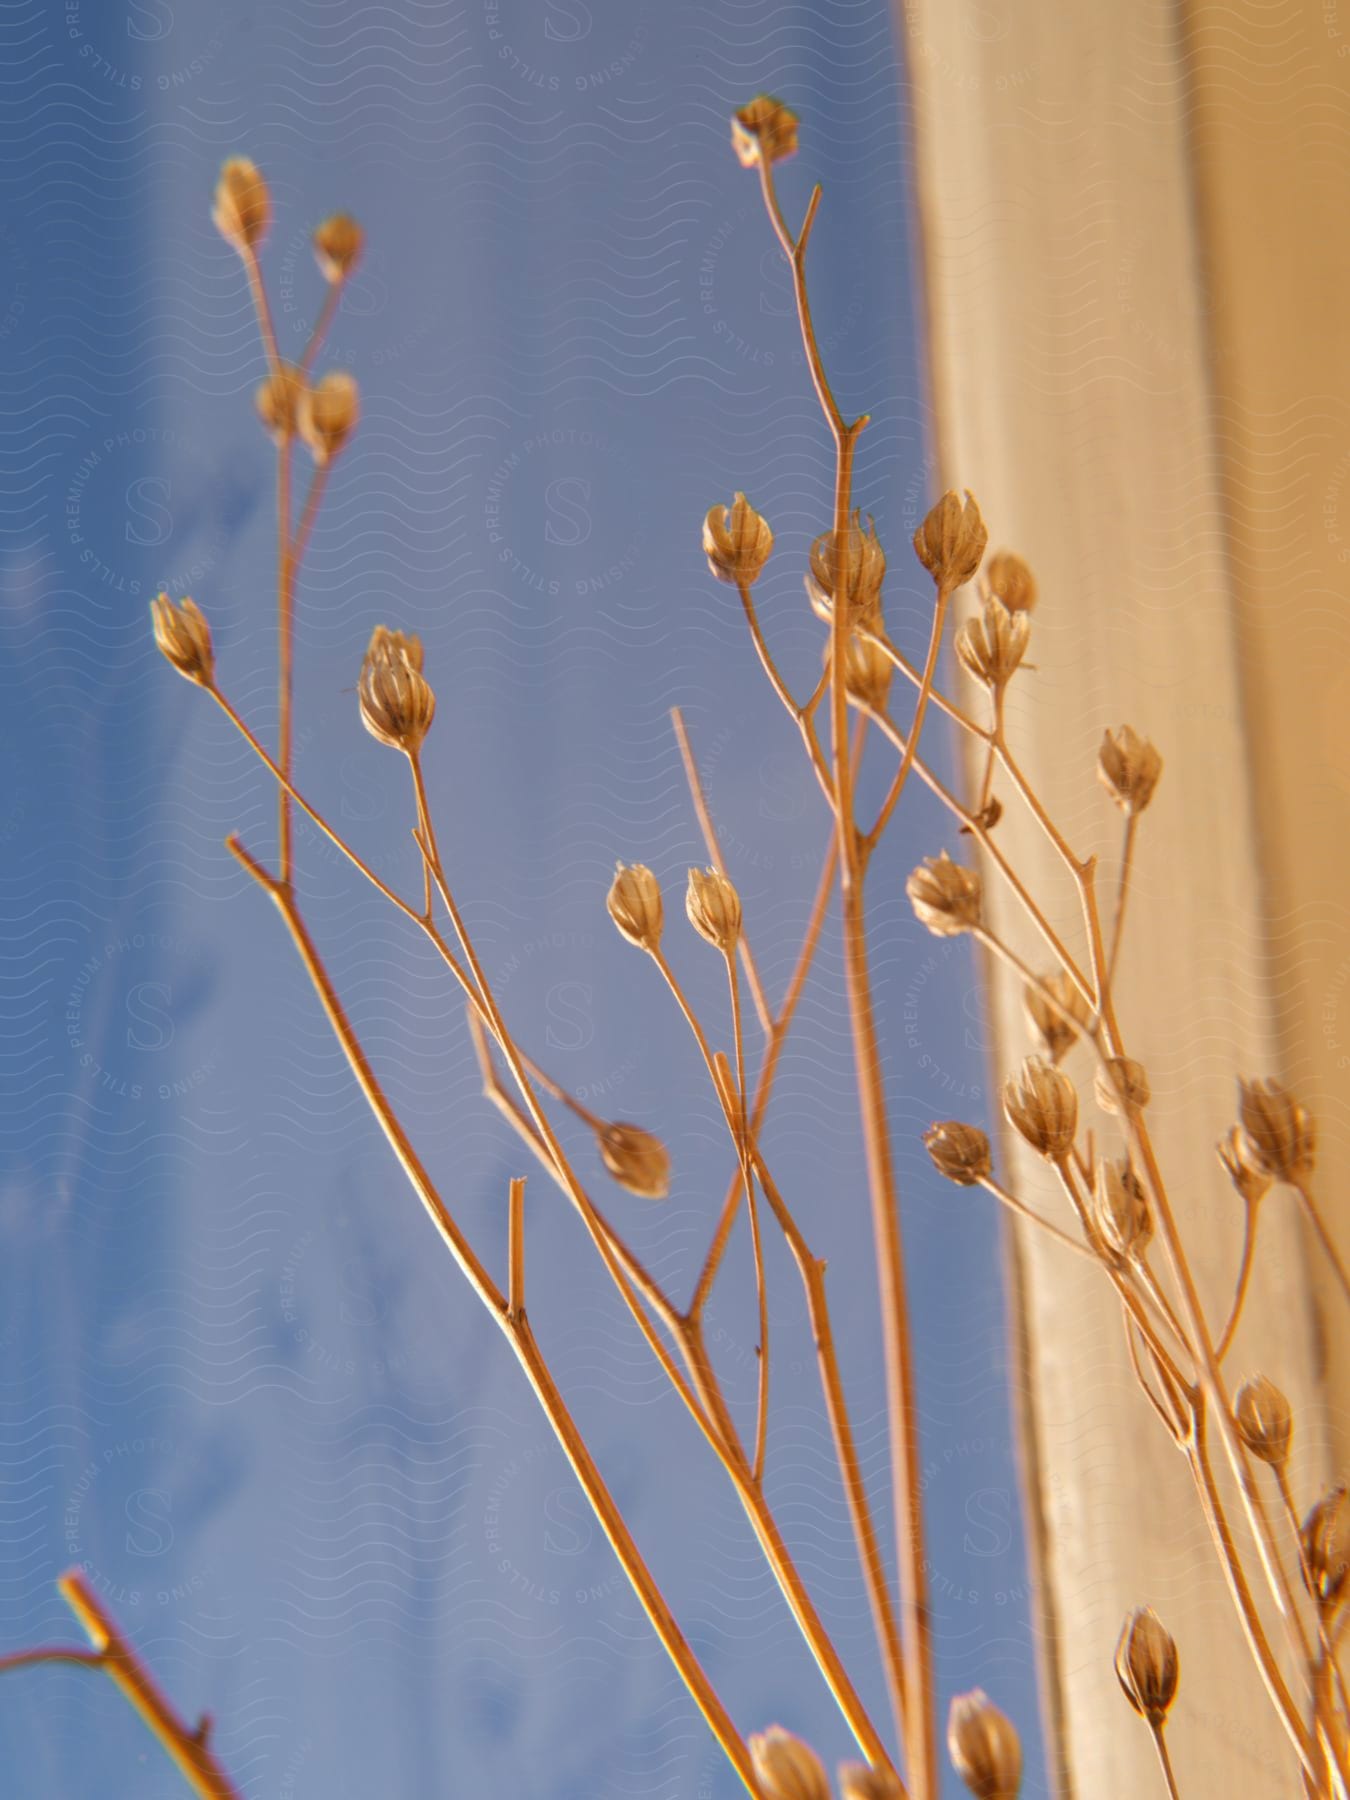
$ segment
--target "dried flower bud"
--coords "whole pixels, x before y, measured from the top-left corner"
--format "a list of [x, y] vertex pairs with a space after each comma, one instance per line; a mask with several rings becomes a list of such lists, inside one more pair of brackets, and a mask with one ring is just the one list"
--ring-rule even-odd
[[192, 599], [188, 598], [177, 604], [164, 592], [150, 602], [154, 639], [161, 652], [179, 673], [200, 686], [210, 687], [214, 679], [214, 654], [210, 631], [205, 617]]
[[283, 363], [276, 372], [263, 380], [255, 391], [255, 408], [264, 426], [278, 443], [283, 443], [297, 431], [299, 406], [305, 387], [304, 373], [294, 364]]
[[271, 205], [268, 187], [256, 164], [246, 157], [228, 159], [222, 166], [215, 193], [212, 217], [217, 228], [228, 242], [241, 251], [254, 248], [262, 241], [270, 224]]
[[1030, 612], [1036, 604], [1038, 593], [1033, 574], [1026, 562], [1015, 553], [1004, 550], [994, 553], [987, 562], [984, 573], [988, 592], [1010, 612], [1019, 613]]
[[[847, 618], [877, 630], [881, 624], [881, 593], [887, 565], [885, 553], [869, 516], [865, 528], [859, 510], [852, 514], [844, 537], [842, 558]], [[826, 624], [832, 622], [835, 593], [840, 584], [834, 531], [820, 534], [811, 545], [805, 587], [812, 609]]]
[[603, 1163], [610, 1174], [618, 1183], [637, 1196], [652, 1200], [664, 1200], [669, 1194], [671, 1163], [669, 1152], [659, 1138], [639, 1126], [622, 1122], [609, 1122], [597, 1131], [597, 1141]]
[[1331, 1489], [1307, 1514], [1300, 1531], [1306, 1580], [1321, 1607], [1328, 1612], [1339, 1606], [1347, 1591], [1347, 1576], [1350, 1572], [1350, 1501], [1345, 1484], [1341, 1483]]
[[1238, 1390], [1234, 1405], [1234, 1419], [1239, 1436], [1254, 1456], [1273, 1467], [1283, 1468], [1288, 1459], [1293, 1431], [1292, 1409], [1285, 1395], [1266, 1377], [1258, 1375], [1247, 1379]]
[[991, 1702], [981, 1689], [954, 1697], [949, 1714], [947, 1739], [950, 1761], [968, 1790], [979, 1800], [1016, 1800], [1021, 1785], [1022, 1753], [1017, 1731], [1005, 1714]]
[[764, 164], [771, 164], [795, 153], [798, 148], [798, 118], [782, 102], [767, 94], [761, 94], [736, 113], [732, 122], [732, 143], [743, 166], [749, 168]]
[[659, 948], [664, 921], [663, 904], [659, 886], [650, 868], [642, 864], [627, 865], [617, 862], [615, 876], [607, 895], [607, 907], [611, 918], [623, 936], [640, 948], [654, 952]]
[[1076, 985], [1062, 970], [1041, 977], [1040, 986], [1026, 985], [1023, 991], [1024, 1008], [1029, 1022], [1039, 1036], [1051, 1060], [1057, 1062], [1078, 1039], [1080, 1028], [1087, 1024], [1089, 1013], [1087, 1005]]
[[703, 529], [703, 547], [711, 573], [723, 582], [748, 586], [758, 578], [773, 548], [773, 533], [766, 520], [752, 508], [743, 493], [737, 491], [731, 506], [715, 505], [706, 514]]
[[331, 371], [302, 393], [297, 412], [297, 428], [318, 464], [326, 464], [342, 451], [356, 428], [360, 412], [359, 388], [353, 376], [344, 371]]
[[1162, 758], [1150, 742], [1142, 738], [1127, 724], [1113, 732], [1108, 730], [1104, 734], [1097, 763], [1099, 779], [1123, 813], [1136, 817], [1149, 805], [1162, 770]]
[[735, 886], [716, 869], [710, 866], [705, 870], [689, 869], [686, 896], [686, 915], [696, 931], [716, 948], [729, 955], [736, 950], [741, 928], [741, 902]]
[[1093, 1194], [1093, 1217], [1097, 1230], [1109, 1249], [1126, 1260], [1141, 1259], [1153, 1235], [1153, 1224], [1145, 1189], [1129, 1163], [1103, 1159], [1096, 1167]]
[[366, 730], [380, 742], [414, 756], [418, 752], [435, 716], [435, 693], [422, 675], [423, 653], [419, 638], [377, 626], [364, 656], [358, 686], [359, 712]]
[[771, 1726], [764, 1733], [750, 1735], [748, 1745], [756, 1773], [766, 1800], [830, 1800], [829, 1782], [822, 1764], [806, 1744], [779, 1726]]
[[1029, 640], [1030, 622], [1028, 614], [1011, 612], [997, 599], [992, 597], [985, 602], [981, 617], [968, 619], [958, 629], [955, 639], [956, 652], [961, 663], [972, 676], [995, 691], [1004, 688], [1021, 663]]
[[950, 592], [970, 580], [978, 570], [987, 542], [987, 532], [978, 505], [968, 489], [964, 504], [954, 490], [949, 490], [932, 508], [914, 535], [913, 543], [916, 554], [939, 588]]
[[322, 221], [314, 231], [313, 244], [318, 266], [325, 280], [333, 284], [343, 281], [353, 272], [360, 260], [364, 244], [364, 234], [360, 225], [347, 214], [335, 214]]
[[1116, 1651], [1115, 1667], [1123, 1692], [1133, 1708], [1155, 1728], [1162, 1724], [1174, 1700], [1179, 1680], [1179, 1662], [1175, 1642], [1151, 1607], [1138, 1609], [1126, 1617]]
[[894, 671], [891, 660], [879, 644], [854, 632], [848, 632], [844, 648], [844, 675], [847, 694], [861, 705], [877, 712], [884, 712]]
[[981, 914], [981, 880], [978, 872], [956, 865], [944, 850], [937, 858], [928, 858], [910, 874], [906, 884], [906, 891], [917, 917], [935, 935], [952, 937], [979, 926]]
[[1006, 1083], [1003, 1090], [1003, 1106], [1007, 1119], [1032, 1148], [1049, 1160], [1060, 1160], [1072, 1151], [1077, 1125], [1077, 1097], [1073, 1082], [1054, 1066], [1035, 1056], [1024, 1059], [1019, 1075]]
[[905, 1800], [905, 1791], [897, 1777], [885, 1770], [856, 1763], [840, 1764], [838, 1772], [840, 1800]]
[[971, 1125], [956, 1121], [934, 1122], [925, 1135], [924, 1143], [937, 1170], [948, 1179], [961, 1185], [974, 1185], [991, 1174], [992, 1165], [989, 1141], [984, 1131]]
[[1240, 1126], [1234, 1125], [1216, 1145], [1216, 1152], [1235, 1189], [1247, 1205], [1255, 1205], [1265, 1196], [1271, 1185], [1270, 1177], [1252, 1165], [1248, 1159], [1247, 1141]]
[[1295, 1185], [1308, 1181], [1315, 1167], [1316, 1125], [1313, 1116], [1277, 1081], [1270, 1079], [1239, 1082], [1240, 1104], [1239, 1115], [1243, 1133], [1242, 1155], [1249, 1165], [1274, 1179]]
[[1111, 1115], [1140, 1111], [1150, 1103], [1151, 1091], [1146, 1072], [1142, 1064], [1131, 1057], [1117, 1056], [1108, 1059], [1104, 1065], [1099, 1065], [1094, 1078], [1094, 1094], [1100, 1107]]

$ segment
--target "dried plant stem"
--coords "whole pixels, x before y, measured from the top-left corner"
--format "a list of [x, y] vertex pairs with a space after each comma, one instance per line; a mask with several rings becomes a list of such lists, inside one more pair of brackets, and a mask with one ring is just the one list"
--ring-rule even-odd
[[1297, 1185], [1297, 1191], [1322, 1248], [1335, 1273], [1346, 1299], [1350, 1302], [1350, 1273], [1342, 1256], [1332, 1237], [1314, 1197], [1310, 1181]]
[[1025, 1202], [1007, 1190], [991, 1177], [982, 1177], [978, 1185], [999, 1200], [1002, 1204], [1064, 1246], [1095, 1265], [1099, 1260], [1095, 1252], [1084, 1243], [1074, 1238], [1036, 1212]]
[[263, 345], [271, 374], [276, 376], [281, 366], [277, 337], [256, 251], [252, 246], [241, 244], [236, 246], [246, 271]]
[[[1300, 1572], [1306, 1589], [1311, 1594], [1315, 1589], [1304, 1551], [1299, 1519], [1294, 1502], [1286, 1465], [1274, 1464], [1272, 1468], [1281, 1502], [1282, 1509], [1297, 1555]], [[1350, 1713], [1350, 1703], [1336, 1651], [1335, 1632], [1328, 1629], [1319, 1609], [1315, 1608], [1322, 1658], [1334, 1669], [1335, 1683], [1342, 1709]]]
[[329, 282], [324, 300], [299, 365], [302, 372], [307, 374], [312, 367], [318, 352], [326, 338], [327, 334], [337, 310], [346, 281], [345, 272], [339, 280]]
[[525, 1182], [523, 1177], [512, 1178], [509, 1186], [508, 1209], [508, 1310], [517, 1323], [523, 1318], [525, 1309], [525, 1263], [523, 1210]]
[[616, 1555], [662, 1643], [744, 1785], [754, 1796], [760, 1793], [749, 1752], [678, 1625], [603, 1480], [550, 1373], [523, 1312], [514, 1313], [460, 1231], [413, 1148], [368, 1061], [298, 909], [293, 890], [269, 875], [235, 838], [227, 841], [235, 856], [278, 907], [344, 1055], [372, 1111], [410, 1181], [454, 1257], [482, 1303], [508, 1339]]
[[1165, 1783], [1169, 1800], [1180, 1800], [1179, 1792], [1166, 1741], [1163, 1723], [1151, 1724], [1151, 1731]]
[[181, 1720], [80, 1570], [75, 1569], [58, 1578], [57, 1588], [95, 1646], [93, 1651], [65, 1648], [39, 1648], [0, 1657], [0, 1674], [53, 1663], [80, 1666], [106, 1673], [135, 1709], [200, 1800], [241, 1800], [240, 1791], [233, 1785], [209, 1746], [210, 1718], [205, 1716], [192, 1728]]
[[759, 1323], [757, 1414], [751, 1477], [757, 1483], [762, 1482], [765, 1462], [769, 1399], [769, 1320], [766, 1283], [758, 1206], [756, 1197], [748, 1113], [742, 1016], [735, 952], [725, 956], [733, 1024], [738, 1119], [736, 1134], [751, 1235]]
[[1221, 1364], [1231, 1347], [1244, 1308], [1253, 1267], [1258, 1221], [1259, 1203], [1248, 1200], [1244, 1206], [1244, 1224], [1241, 1256], [1234, 1294], [1225, 1326], [1215, 1348], [1216, 1358]]
[[1120, 870], [1107, 964], [1107, 980], [1113, 980], [1123, 936], [1123, 929], [1129, 892], [1137, 834], [1138, 815], [1132, 812], [1125, 819]]
[[831, 610], [830, 669], [831, 739], [846, 985], [877, 1261], [889, 1415], [892, 1483], [905, 1660], [905, 1744], [908, 1770], [915, 1800], [933, 1800], [938, 1784], [932, 1633], [922, 1511], [922, 1480], [910, 1326], [898, 1215], [898, 1202], [868, 964], [861, 841], [854, 816], [845, 659], [850, 588], [848, 551], [853, 461], [858, 437], [869, 421], [866, 414], [846, 424], [826, 377], [811, 314], [805, 271], [806, 250], [821, 195], [814, 188], [800, 230], [794, 238], [785, 223], [775, 189], [771, 157], [760, 157], [759, 168], [766, 211], [790, 265], [803, 345], [813, 384], [836, 445], [836, 466], [833, 523], [834, 603]]
[[899, 767], [874, 824], [863, 840], [863, 859], [869, 857], [880, 840], [904, 790], [918, 746], [926, 711], [931, 695], [951, 592], [947, 584], [939, 583], [936, 592], [934, 612], [926, 661], [920, 682], [914, 717]]
[[278, 787], [279, 872], [281, 881], [289, 884], [293, 877], [291, 798], [287, 786], [293, 773], [294, 564], [290, 525], [293, 440], [288, 430], [281, 436], [277, 448], [278, 571], [278, 765], [285, 779]]

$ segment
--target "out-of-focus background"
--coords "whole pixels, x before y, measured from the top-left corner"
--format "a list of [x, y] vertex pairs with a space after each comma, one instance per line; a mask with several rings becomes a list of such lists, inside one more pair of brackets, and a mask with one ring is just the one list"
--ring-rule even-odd
[[[213, 623], [224, 687], [266, 740], [273, 734], [273, 454], [251, 411], [263, 365], [242, 270], [208, 219], [220, 160], [246, 152], [267, 171], [277, 212], [263, 261], [284, 354], [299, 352], [322, 295], [308, 234], [338, 207], [364, 221], [370, 247], [321, 360], [359, 378], [365, 415], [315, 530], [299, 601], [298, 766], [301, 785], [405, 892], [419, 879], [403, 768], [359, 729], [353, 684], [373, 624], [420, 631], [440, 705], [427, 763], [448, 867], [511, 1025], [545, 1065], [593, 1109], [658, 1129], [676, 1159], [672, 1199], [651, 1207], [608, 1185], [583, 1134], [577, 1152], [610, 1214], [678, 1288], [690, 1280], [732, 1168], [710, 1093], [675, 1008], [602, 911], [615, 858], [647, 860], [668, 885], [673, 959], [720, 1043], [729, 1032], [717, 960], [683, 929], [678, 892], [701, 851], [668, 714], [682, 706], [770, 992], [787, 982], [826, 836], [797, 740], [754, 662], [734, 595], [708, 577], [697, 538], [706, 507], [744, 487], [778, 533], [762, 615], [790, 682], [813, 684], [823, 639], [800, 587], [808, 543], [829, 522], [831, 453], [801, 359], [785, 268], [727, 134], [733, 108], [769, 88], [802, 114], [802, 155], [782, 173], [789, 217], [824, 183], [810, 266], [823, 350], [846, 409], [869, 412], [856, 489], [891, 556], [887, 617], [903, 648], [922, 652], [930, 593], [906, 546], [935, 485], [927, 442], [903, 48], [886, 0], [664, 6], [652, 0], [484, 0], [369, 6], [336, 0], [16, 0], [0, 12], [0, 365], [7, 397], [0, 504], [0, 899], [6, 1104], [0, 1129], [0, 1651], [73, 1636], [52, 1578], [79, 1563], [185, 1711], [211, 1708], [219, 1753], [251, 1800], [518, 1793], [536, 1800], [705, 1800], [737, 1789], [627, 1590], [512, 1360], [440, 1248], [353, 1089], [278, 920], [222, 848], [228, 831], [270, 858], [276, 809], [269, 782], [206, 699], [175, 678], [151, 647], [146, 600], [161, 587], [197, 598]], [[919, 931], [902, 894], [907, 869], [954, 839], [914, 792], [876, 869], [877, 974], [916, 1308], [924, 1464], [942, 1693], [984, 1685], [1024, 1732], [1028, 1796], [1044, 1793], [997, 1237], [989, 1206], [936, 1180], [918, 1139], [931, 1118], [986, 1116], [986, 1034], [970, 956]], [[850, 1747], [733, 1500], [613, 1299], [577, 1222], [537, 1174], [528, 1196], [532, 1317], [598, 1458], [698, 1650], [745, 1729], [781, 1720], [834, 1760]], [[481, 1097], [458, 1000], [412, 936], [310, 830], [300, 829], [298, 869], [316, 931], [376, 1063], [483, 1257], [504, 1267], [506, 1186], [524, 1154]], [[832, 930], [786, 1053], [766, 1145], [828, 1274], [869, 1477], [884, 1501], [883, 1397], [864, 1188]], [[776, 1247], [770, 1486], [813, 1591], [878, 1714], [885, 1705], [793, 1269]], [[108, 1683], [47, 1669], [0, 1684], [0, 1759], [8, 1795], [169, 1797], [179, 1782]], [[713, 1343], [745, 1424], [753, 1416], [753, 1294], [739, 1237], [713, 1302]], [[892, 759], [875, 750], [863, 781], [876, 794]]]

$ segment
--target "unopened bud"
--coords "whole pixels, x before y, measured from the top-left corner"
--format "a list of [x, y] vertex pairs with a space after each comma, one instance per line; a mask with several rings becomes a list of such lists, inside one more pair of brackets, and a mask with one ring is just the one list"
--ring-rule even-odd
[[1073, 1148], [1077, 1125], [1077, 1096], [1073, 1083], [1055, 1066], [1035, 1056], [1025, 1059], [1017, 1076], [1006, 1083], [1003, 1089], [1003, 1104], [1006, 1117], [1028, 1144], [1041, 1155], [1054, 1162], [1066, 1157]]
[[1252, 1165], [1246, 1139], [1241, 1127], [1235, 1124], [1216, 1146], [1216, 1152], [1235, 1189], [1248, 1205], [1254, 1205], [1264, 1197], [1271, 1185], [1270, 1177]]
[[1155, 1728], [1162, 1724], [1174, 1700], [1179, 1680], [1179, 1662], [1175, 1642], [1152, 1608], [1140, 1608], [1126, 1617], [1116, 1651], [1115, 1667], [1123, 1692], [1133, 1708]]
[[640, 864], [626, 865], [619, 862], [605, 902], [611, 918], [623, 936], [642, 949], [654, 952], [659, 948], [664, 920], [662, 896], [656, 879], [649, 867]]
[[658, 1137], [638, 1126], [622, 1122], [609, 1122], [597, 1131], [597, 1141], [603, 1163], [609, 1173], [618, 1183], [637, 1196], [652, 1200], [664, 1200], [669, 1194], [671, 1163], [669, 1152]]
[[1078, 988], [1066, 973], [1057, 971], [1041, 978], [1039, 985], [1026, 984], [1023, 991], [1024, 1008], [1029, 1022], [1040, 1037], [1050, 1059], [1057, 1062], [1078, 1039], [1080, 1028], [1088, 1023], [1088, 1007]]
[[924, 1143], [937, 1170], [948, 1179], [961, 1185], [976, 1185], [991, 1174], [992, 1164], [989, 1140], [984, 1131], [974, 1126], [957, 1121], [934, 1122], [925, 1135]]
[[958, 629], [955, 639], [956, 652], [961, 663], [974, 678], [996, 691], [1004, 688], [1022, 662], [1029, 639], [1030, 623], [1027, 613], [1012, 613], [996, 597], [986, 600], [981, 616], [966, 620]]
[[1250, 1165], [1279, 1181], [1297, 1185], [1309, 1180], [1315, 1167], [1316, 1125], [1313, 1116], [1277, 1081], [1270, 1079], [1239, 1082], [1240, 1105], [1239, 1115], [1244, 1137], [1243, 1154]]
[[381, 743], [416, 756], [435, 717], [435, 696], [422, 673], [423, 653], [419, 638], [376, 626], [363, 660], [358, 686], [359, 712], [366, 730]]
[[842, 585], [846, 594], [845, 619], [876, 630], [881, 625], [881, 595], [887, 565], [886, 556], [870, 516], [864, 526], [860, 512], [855, 510], [843, 535], [841, 554], [837, 554], [835, 532], [821, 533], [811, 544], [805, 588], [813, 610], [826, 624], [832, 621], [835, 594]]
[[968, 1790], [979, 1800], [1016, 1800], [1021, 1785], [1022, 1753], [1017, 1731], [1005, 1714], [991, 1702], [982, 1690], [976, 1689], [953, 1699], [949, 1714], [947, 1740], [951, 1763]]
[[345, 371], [331, 371], [302, 393], [297, 412], [298, 429], [316, 462], [322, 465], [329, 462], [342, 451], [356, 428], [360, 412], [359, 390], [355, 379]]
[[737, 491], [731, 506], [715, 505], [706, 514], [703, 529], [703, 547], [711, 574], [726, 583], [749, 586], [758, 578], [773, 548], [773, 533], [766, 520], [754, 510], [743, 493]]
[[154, 640], [161, 652], [178, 672], [198, 685], [210, 688], [214, 679], [214, 654], [210, 630], [205, 617], [192, 599], [188, 598], [177, 604], [164, 592], [150, 602]]
[[765, 1800], [830, 1800], [829, 1782], [822, 1764], [806, 1744], [779, 1726], [771, 1726], [764, 1733], [751, 1735], [748, 1742], [751, 1757]]
[[317, 263], [325, 280], [333, 284], [343, 281], [351, 274], [359, 262], [364, 247], [364, 234], [360, 225], [347, 214], [335, 214], [322, 221], [314, 231], [313, 244]]
[[1098, 1066], [1094, 1078], [1094, 1094], [1100, 1107], [1110, 1114], [1127, 1114], [1145, 1109], [1151, 1098], [1151, 1090], [1143, 1064], [1127, 1056], [1115, 1056]]
[[686, 915], [696, 931], [716, 948], [729, 955], [736, 949], [741, 927], [741, 902], [735, 886], [714, 867], [703, 869], [689, 868], [686, 895]]
[[896, 1776], [880, 1768], [854, 1763], [840, 1764], [838, 1772], [840, 1800], [905, 1800], [905, 1790]]
[[277, 370], [262, 381], [255, 391], [255, 408], [264, 426], [280, 445], [296, 434], [300, 402], [305, 388], [304, 373], [294, 364], [283, 363]]
[[1338, 1484], [1316, 1503], [1304, 1519], [1300, 1532], [1306, 1580], [1321, 1608], [1329, 1612], [1337, 1607], [1345, 1596], [1350, 1568], [1350, 1497], [1344, 1484]]
[[1246, 1380], [1239, 1389], [1234, 1404], [1234, 1418], [1239, 1437], [1255, 1457], [1275, 1468], [1283, 1468], [1287, 1462], [1292, 1439], [1293, 1421], [1290, 1403], [1281, 1391], [1264, 1376], [1257, 1375]]
[[1149, 805], [1162, 770], [1162, 758], [1151, 742], [1142, 738], [1127, 724], [1113, 732], [1108, 730], [1104, 734], [1097, 765], [1099, 779], [1123, 813], [1136, 817]]
[[732, 122], [732, 143], [743, 166], [749, 168], [764, 164], [769, 165], [795, 153], [798, 147], [798, 118], [780, 100], [762, 93], [736, 113]]
[[953, 936], [971, 930], [981, 923], [981, 881], [978, 872], [956, 865], [944, 851], [936, 858], [928, 858], [911, 873], [906, 883], [906, 892], [918, 919], [936, 936]]
[[1026, 562], [1012, 551], [998, 551], [991, 556], [985, 566], [984, 579], [989, 593], [1011, 612], [1020, 613], [1030, 612], [1034, 608], [1038, 595], [1037, 588], [1032, 572]]
[[947, 492], [931, 509], [915, 533], [913, 541], [916, 554], [939, 588], [949, 592], [972, 579], [979, 567], [987, 542], [987, 532], [977, 502], [967, 489], [964, 503], [954, 490]]
[[894, 671], [890, 658], [875, 640], [850, 632], [845, 640], [844, 653], [844, 673], [846, 693], [862, 706], [879, 713], [885, 710]]
[[213, 221], [224, 238], [239, 250], [253, 249], [262, 241], [270, 224], [271, 205], [268, 187], [256, 164], [246, 157], [228, 159], [222, 166], [214, 196]]
[[1141, 1259], [1153, 1235], [1153, 1224], [1145, 1190], [1130, 1164], [1104, 1159], [1097, 1164], [1093, 1192], [1093, 1218], [1098, 1231], [1108, 1248], [1126, 1260]]

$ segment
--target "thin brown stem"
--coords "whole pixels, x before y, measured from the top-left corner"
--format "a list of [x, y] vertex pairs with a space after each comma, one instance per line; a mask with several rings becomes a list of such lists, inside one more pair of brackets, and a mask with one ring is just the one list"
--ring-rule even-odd
[[1345, 1298], [1350, 1302], [1350, 1273], [1315, 1200], [1310, 1181], [1297, 1184], [1297, 1191], [1323, 1251], [1332, 1267]]
[[1084, 1243], [1074, 1238], [1053, 1223], [1034, 1211], [1029, 1205], [1003, 1187], [991, 1177], [982, 1177], [978, 1184], [1013, 1212], [1070, 1250], [1094, 1263], [1099, 1260], [1095, 1253]]
[[308, 374], [325, 339], [340, 302], [345, 280], [329, 281], [323, 304], [300, 361], [299, 366], [303, 373]]
[[905, 787], [913, 763], [932, 690], [945, 621], [951, 595], [945, 584], [939, 583], [936, 592], [934, 614], [927, 655], [917, 698], [914, 717], [899, 766], [875, 823], [863, 840], [863, 857], [870, 855], [881, 838]]
[[1121, 862], [1107, 963], [1107, 980], [1113, 979], [1121, 946], [1130, 884], [1137, 831], [1138, 815], [1132, 812], [1127, 815], [1124, 830]]
[[1168, 1795], [1170, 1800], [1181, 1800], [1165, 1737], [1164, 1725], [1160, 1722], [1151, 1725], [1151, 1730]]
[[524, 1177], [511, 1179], [509, 1187], [508, 1210], [508, 1311], [517, 1323], [524, 1317], [525, 1304]]
[[247, 274], [260, 333], [271, 374], [276, 375], [281, 367], [277, 337], [256, 251], [252, 246], [244, 245], [239, 247], [239, 253]]
[[1241, 1316], [1247, 1295], [1254, 1260], [1259, 1204], [1248, 1201], [1244, 1209], [1244, 1226], [1241, 1258], [1233, 1298], [1226, 1323], [1215, 1348], [1216, 1358], [1221, 1364], [1231, 1347]]
[[733, 1025], [738, 1111], [738, 1139], [749, 1218], [757, 1300], [759, 1333], [756, 1431], [752, 1467], [752, 1478], [758, 1485], [763, 1478], [767, 1437], [769, 1397], [769, 1320], [766, 1282], [758, 1206], [756, 1197], [748, 1114], [741, 1007], [735, 955], [729, 954], [726, 959]]
[[280, 880], [288, 884], [293, 880], [291, 800], [287, 785], [293, 773], [293, 736], [292, 727], [294, 672], [294, 568], [290, 529], [293, 440], [288, 431], [280, 438], [277, 449], [278, 572], [278, 710], [279, 714], [277, 762], [283, 778], [277, 792], [278, 806]]

